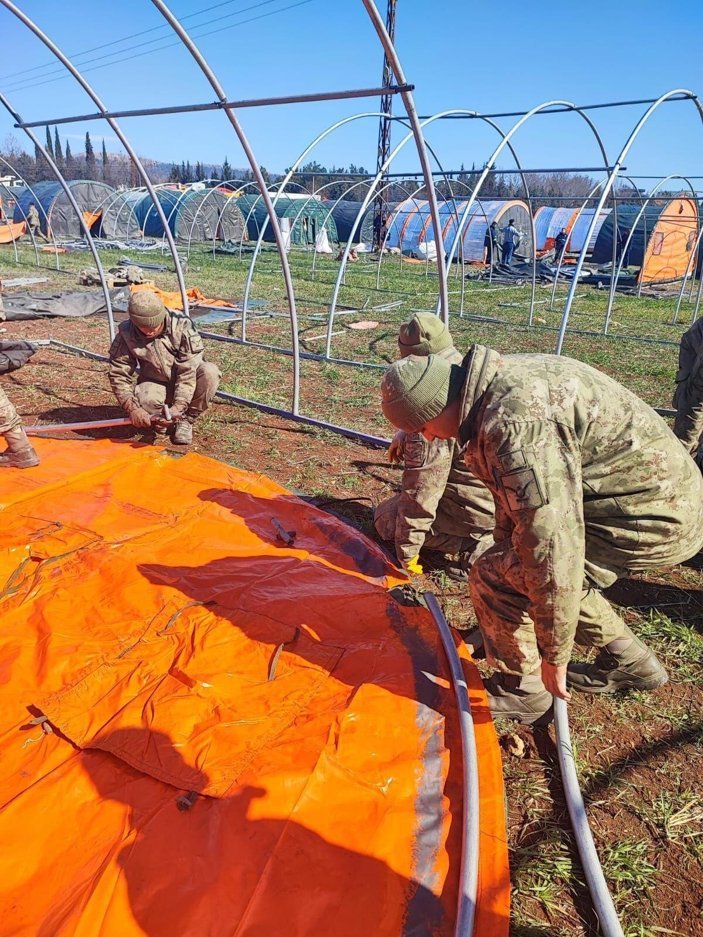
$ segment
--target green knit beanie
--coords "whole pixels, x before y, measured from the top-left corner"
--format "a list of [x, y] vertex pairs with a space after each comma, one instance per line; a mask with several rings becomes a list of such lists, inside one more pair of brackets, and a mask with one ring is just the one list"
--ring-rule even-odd
[[431, 313], [418, 312], [409, 321], [401, 325], [398, 340], [399, 349], [401, 356], [416, 355], [424, 356], [441, 352], [453, 346], [452, 338], [447, 328], [439, 317]]
[[396, 362], [386, 371], [381, 384], [382, 409], [385, 416], [393, 425], [407, 432], [418, 432], [428, 422], [440, 414], [457, 395], [463, 382], [457, 379], [461, 374], [461, 367], [452, 365], [439, 355], [419, 356], [410, 355]]
[[166, 307], [160, 298], [156, 293], [146, 290], [131, 293], [128, 305], [128, 315], [133, 324], [139, 328], [150, 330], [156, 328], [163, 323], [167, 315]]

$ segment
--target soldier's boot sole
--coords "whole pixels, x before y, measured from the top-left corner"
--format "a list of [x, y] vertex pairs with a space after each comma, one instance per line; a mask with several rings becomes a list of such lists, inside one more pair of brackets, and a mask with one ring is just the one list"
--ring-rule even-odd
[[632, 672], [623, 667], [604, 672], [592, 665], [586, 664], [570, 665], [567, 671], [567, 686], [579, 692], [605, 695], [628, 689], [653, 690], [666, 684], [669, 679], [667, 671], [653, 653], [649, 651], [647, 657], [635, 663], [646, 672], [640, 673]]
[[40, 460], [36, 452], [33, 447], [30, 446], [20, 450], [7, 450], [0, 454], [0, 468], [14, 468], [25, 469], [34, 467], [40, 464]]

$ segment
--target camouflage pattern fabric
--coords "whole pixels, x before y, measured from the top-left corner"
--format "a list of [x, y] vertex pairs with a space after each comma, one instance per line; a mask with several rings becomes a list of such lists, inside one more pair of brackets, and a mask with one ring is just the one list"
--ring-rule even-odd
[[621, 575], [685, 561], [703, 547], [703, 477], [677, 438], [647, 404], [606, 375], [576, 360], [548, 355], [501, 355], [478, 345], [465, 357], [459, 438], [469, 468], [492, 491], [496, 507], [495, 545], [471, 569], [470, 584], [479, 622], [495, 665], [519, 674], [535, 670], [535, 652], [556, 666], [568, 663], [577, 629], [591, 643], [607, 643], [618, 627], [615, 614], [596, 590], [609, 586]]
[[[212, 363], [204, 362], [197, 368], [195, 392], [187, 410], [187, 417], [194, 420], [207, 409], [218, 388], [221, 374], [218, 368]], [[174, 401], [174, 385], [169, 385], [148, 381], [139, 381], [136, 386], [134, 394], [140, 406], [151, 414], [160, 414], [165, 403], [171, 405]]]
[[[475, 560], [480, 554], [493, 545], [492, 528], [481, 533], [472, 530], [471, 534], [463, 536], [448, 532], [441, 527], [441, 520], [437, 520], [424, 534], [422, 548], [435, 551], [449, 555], [462, 554]], [[387, 541], [395, 541], [403, 495], [402, 491], [381, 503], [374, 509], [374, 524], [380, 538]], [[412, 555], [404, 559], [413, 559]], [[403, 561], [399, 555], [399, 561]]]
[[21, 420], [15, 408], [0, 385], [0, 435], [4, 435], [12, 430], [17, 429], [21, 426]]
[[[703, 320], [697, 320], [682, 337], [679, 350], [679, 360], [673, 404], [677, 411], [674, 426], [674, 432], [681, 439], [686, 439], [692, 429], [692, 417], [695, 410], [703, 406]], [[696, 461], [703, 466], [703, 435], [698, 439]]]
[[154, 338], [147, 338], [128, 320], [121, 323], [109, 352], [109, 379], [112, 390], [118, 402], [123, 408], [136, 399], [134, 377], [138, 369], [140, 384], [147, 382], [171, 388], [170, 397], [173, 404], [187, 408], [192, 404], [196, 390], [198, 369], [203, 365], [204, 342], [187, 316], [169, 312], [165, 320], [163, 333]]
[[[419, 432], [405, 435], [404, 466], [400, 493], [384, 504], [394, 503], [392, 513], [396, 526], [391, 534], [387, 529], [387, 522], [380, 521], [386, 530], [377, 529], [381, 538], [394, 541], [398, 560], [403, 563], [415, 558], [423, 547], [449, 554], [462, 552], [478, 554], [491, 545], [494, 522], [493, 499], [486, 487], [468, 468], [456, 440], [427, 442]], [[451, 364], [461, 364], [462, 354], [452, 347], [441, 353]]]

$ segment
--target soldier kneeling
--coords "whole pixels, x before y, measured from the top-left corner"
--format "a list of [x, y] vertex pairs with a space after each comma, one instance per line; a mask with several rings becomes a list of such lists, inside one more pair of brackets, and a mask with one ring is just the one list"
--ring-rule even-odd
[[[109, 352], [109, 380], [113, 393], [135, 427], [147, 429], [155, 425], [156, 433], [166, 431], [152, 418], [162, 416], [164, 404], [169, 405], [172, 418], [177, 422], [172, 441], [180, 446], [192, 443], [194, 422], [208, 407], [217, 390], [221, 374], [216, 366], [203, 360], [203, 341], [188, 316], [169, 311], [155, 292], [139, 291], [131, 295], [128, 308], [129, 319], [121, 324]], [[132, 379], [138, 371], [136, 386]]]

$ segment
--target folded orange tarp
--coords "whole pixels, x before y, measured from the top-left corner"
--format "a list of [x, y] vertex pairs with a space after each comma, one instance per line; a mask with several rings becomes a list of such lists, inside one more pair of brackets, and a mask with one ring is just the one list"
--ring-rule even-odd
[[[137, 292], [143, 290], [147, 290], [157, 293], [160, 297], [165, 305], [170, 309], [183, 309], [183, 304], [181, 294], [177, 291], [171, 292], [162, 290], [152, 284], [137, 284], [130, 286], [130, 291]], [[232, 304], [224, 300], [206, 297], [197, 287], [186, 290], [189, 302], [194, 305], [203, 304], [214, 306], [230, 307]]]
[[26, 222], [20, 222], [15, 224], [0, 222], [0, 243], [10, 243], [23, 236], [26, 232]]
[[[207, 937], [452, 936], [455, 924], [463, 801], [458, 718], [441, 643], [427, 611], [400, 607], [385, 590], [403, 579], [378, 547], [340, 521], [300, 500], [269, 480], [193, 454], [178, 460], [155, 448], [124, 443], [35, 440], [43, 462], [35, 470], [4, 472], [0, 497], [0, 837], [0, 930], [18, 937]], [[481, 776], [481, 854], [476, 935], [507, 937], [508, 881], [500, 756], [479, 676], [463, 650], [474, 709]]]

